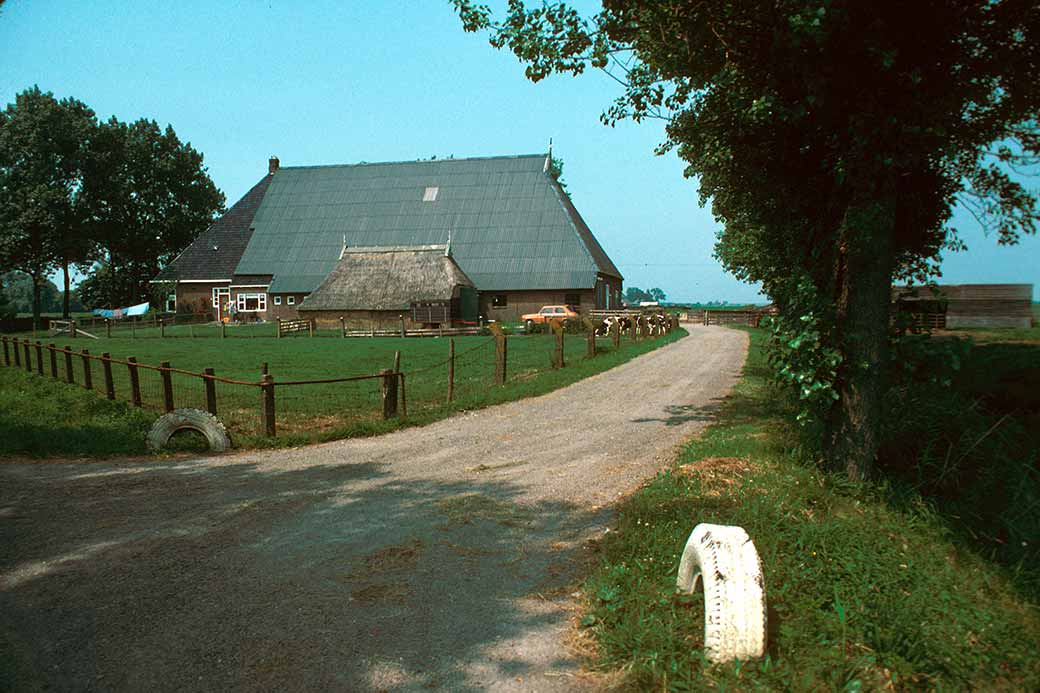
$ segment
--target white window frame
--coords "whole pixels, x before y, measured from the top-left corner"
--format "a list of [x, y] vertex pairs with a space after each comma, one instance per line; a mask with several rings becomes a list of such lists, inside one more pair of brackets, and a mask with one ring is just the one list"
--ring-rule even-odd
[[212, 302], [212, 307], [220, 309], [222, 306], [221, 300], [223, 299], [230, 301], [230, 288], [226, 287], [215, 287], [211, 290]]
[[279, 295], [275, 295], [273, 298], [273, 304], [276, 306], [280, 306], [282, 303], [282, 297]]
[[[238, 293], [236, 298], [237, 308], [237, 312], [241, 313], [258, 312], [266, 312], [267, 308], [267, 294], [263, 292], [257, 293]], [[257, 307], [252, 309], [247, 308], [247, 302], [251, 299], [255, 299], [257, 303]]]
[[291, 295], [287, 296], [287, 305], [295, 305], [295, 296]]
[[[167, 295], [165, 308], [167, 312], [171, 312], [175, 313], [177, 304], [176, 293], [172, 292]], [[172, 308], [170, 307], [172, 302]]]

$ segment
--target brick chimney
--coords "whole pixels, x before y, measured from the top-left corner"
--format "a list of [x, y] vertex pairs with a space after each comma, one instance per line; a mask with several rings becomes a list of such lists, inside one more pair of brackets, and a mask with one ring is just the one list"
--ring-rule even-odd
[[269, 175], [273, 175], [279, 168], [279, 160], [276, 156], [272, 156], [269, 160]]

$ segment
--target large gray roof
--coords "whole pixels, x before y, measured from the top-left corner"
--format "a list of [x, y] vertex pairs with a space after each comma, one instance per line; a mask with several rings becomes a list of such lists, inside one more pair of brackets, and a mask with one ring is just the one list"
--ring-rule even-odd
[[[480, 290], [592, 288], [598, 274], [621, 276], [559, 186], [545, 171], [546, 154], [523, 156], [331, 166], [284, 167], [275, 172], [253, 220], [254, 232], [235, 272], [241, 275], [273, 274], [271, 292], [312, 292], [336, 266], [343, 246], [406, 246], [444, 244], [450, 235], [452, 256]], [[428, 188], [437, 188], [436, 200], [424, 201]]]

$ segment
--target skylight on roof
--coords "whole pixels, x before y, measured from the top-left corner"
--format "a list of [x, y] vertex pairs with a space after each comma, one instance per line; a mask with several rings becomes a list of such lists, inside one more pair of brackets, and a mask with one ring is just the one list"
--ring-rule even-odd
[[431, 202], [436, 200], [438, 195], [439, 187], [426, 187], [424, 192], [423, 199], [424, 202]]

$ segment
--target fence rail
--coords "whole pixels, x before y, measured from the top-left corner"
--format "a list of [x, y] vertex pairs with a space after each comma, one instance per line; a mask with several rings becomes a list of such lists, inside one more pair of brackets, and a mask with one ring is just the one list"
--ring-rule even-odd
[[[341, 426], [356, 421], [407, 417], [410, 398], [417, 411], [443, 406], [462, 397], [478, 399], [486, 397], [491, 385], [503, 385], [514, 380], [525, 380], [548, 368], [565, 368], [567, 359], [592, 358], [598, 353], [594, 332], [583, 335], [579, 346], [566, 353], [564, 344], [576, 339], [556, 324], [551, 334], [509, 337], [494, 326], [492, 335], [457, 350], [455, 336], [448, 336], [445, 359], [418, 365], [408, 371], [401, 367], [401, 351], [396, 353], [392, 367], [373, 373], [324, 378], [276, 380], [264, 363], [256, 380], [222, 377], [211, 366], [198, 371], [177, 368], [165, 360], [157, 365], [139, 362], [135, 357], [115, 358], [108, 352], [92, 353], [87, 349], [76, 350], [71, 346], [0, 335], [3, 365], [93, 391], [109, 400], [125, 400], [132, 406], [166, 413], [178, 407], [197, 407], [219, 417], [232, 432], [267, 436]], [[509, 349], [509, 339], [522, 339], [524, 348], [514, 352]], [[633, 341], [650, 336], [633, 329]], [[619, 336], [610, 336], [616, 349]], [[674, 328], [672, 320], [662, 334]]]

